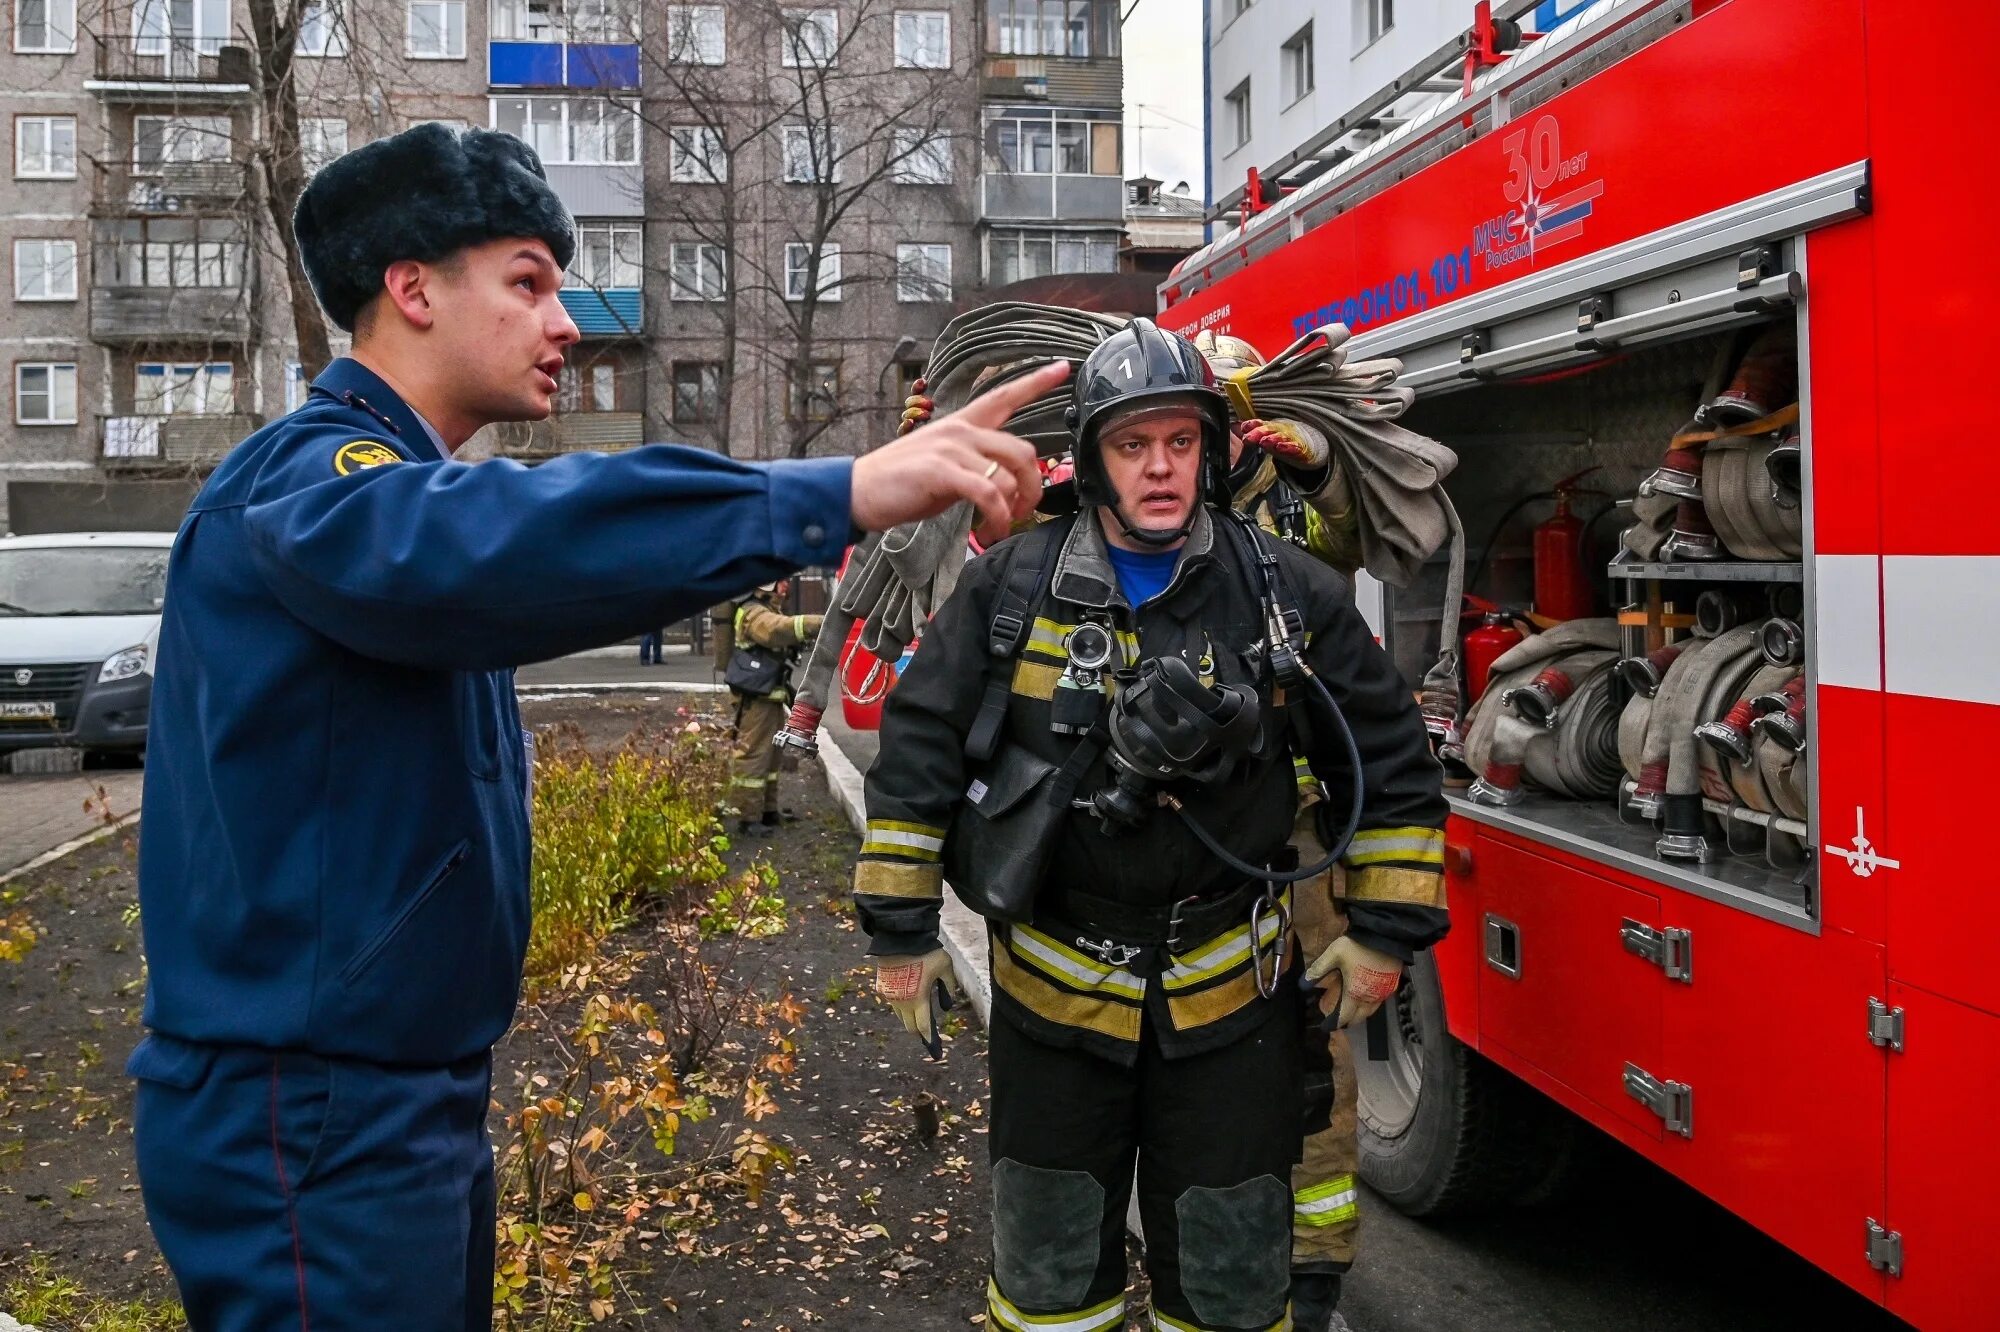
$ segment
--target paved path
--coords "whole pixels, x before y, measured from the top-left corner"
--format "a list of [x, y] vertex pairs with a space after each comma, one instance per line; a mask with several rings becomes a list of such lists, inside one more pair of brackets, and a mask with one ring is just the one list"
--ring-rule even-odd
[[138, 771], [109, 771], [50, 775], [0, 775], [0, 875], [10, 871], [53, 848], [102, 827], [104, 821], [96, 806], [86, 812], [85, 801], [94, 799], [102, 786], [110, 812], [123, 818], [139, 810], [143, 774]]

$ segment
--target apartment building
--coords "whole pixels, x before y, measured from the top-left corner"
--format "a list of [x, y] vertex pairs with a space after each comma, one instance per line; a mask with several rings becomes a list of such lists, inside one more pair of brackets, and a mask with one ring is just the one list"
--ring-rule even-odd
[[[1208, 0], [1207, 198], [1212, 201], [1242, 187], [1249, 169], [1263, 170], [1472, 25], [1475, 0]], [[1441, 78], [1433, 89], [1418, 91], [1391, 106], [1349, 138], [1348, 146], [1359, 147], [1393, 128], [1411, 107], [1422, 104], [1451, 83]], [[1519, 21], [1530, 30], [1545, 31], [1599, 0], [1543, 0]]]
[[526, 457], [680, 439], [754, 458], [852, 451], [885, 437], [906, 387], [952, 308], [990, 280], [979, 200], [988, 165], [980, 151], [983, 41], [973, 0], [638, 5], [637, 0], [314, 0], [299, 30], [292, 69], [300, 122], [297, 145], [276, 145], [253, 33], [269, 29], [271, 0], [0, 0], [0, 122], [9, 155], [0, 203], [0, 392], [0, 530], [171, 525], [202, 476], [237, 438], [303, 400], [292, 292], [269, 193], [273, 160], [294, 151], [308, 170], [350, 148], [428, 119], [504, 129], [534, 144], [579, 224], [579, 247], [562, 296], [582, 332], [549, 422], [493, 428], [468, 449]]

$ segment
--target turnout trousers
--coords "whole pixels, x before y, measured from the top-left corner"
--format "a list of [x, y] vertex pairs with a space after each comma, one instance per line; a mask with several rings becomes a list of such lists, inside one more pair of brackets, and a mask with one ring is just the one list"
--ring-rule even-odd
[[761, 815], [775, 817], [778, 809], [779, 754], [772, 741], [787, 718], [787, 706], [772, 697], [743, 698], [739, 696], [740, 707], [736, 728], [737, 734], [732, 759], [731, 796], [741, 818], [754, 819]]
[[1293, 1203], [1289, 1179], [1300, 1150], [1302, 1082], [1296, 969], [1285, 975], [1262, 1023], [1221, 1049], [1170, 1060], [1161, 1055], [1148, 1010], [1133, 1066], [1038, 1042], [1004, 1019], [995, 1020], [991, 1040], [994, 1272], [989, 1286], [988, 1325], [1006, 1332], [1113, 1332], [1124, 1327], [1125, 1219], [1135, 1180], [1153, 1302], [1150, 1326], [1158, 1332], [1284, 1332], [1290, 1322], [1287, 1304]]
[[[1294, 1211], [1293, 1266], [1300, 1273], [1335, 1274], [1345, 1272], [1355, 1260], [1359, 1227], [1357, 1111], [1357, 1091], [1348, 1032], [1320, 1030], [1321, 1006], [1309, 1000], [1304, 1007], [1300, 1031], [1305, 1069], [1304, 1142], [1301, 1161], [1293, 1171]], [[1328, 879], [1323, 876], [1295, 886], [1293, 924], [1304, 959], [1315, 959], [1347, 930], [1347, 920], [1330, 896]], [[1315, 863], [1324, 855], [1316, 836], [1304, 830], [1295, 840], [1303, 857]]]
[[199, 1045], [152, 1035], [135, 1052], [127, 1069], [137, 1080], [134, 1139], [147, 1216], [180, 1290], [192, 1332], [488, 1332], [494, 1280], [495, 1203], [493, 1165], [486, 1124], [490, 1095], [490, 1058], [482, 1056], [442, 1068], [395, 1068], [301, 1053]]

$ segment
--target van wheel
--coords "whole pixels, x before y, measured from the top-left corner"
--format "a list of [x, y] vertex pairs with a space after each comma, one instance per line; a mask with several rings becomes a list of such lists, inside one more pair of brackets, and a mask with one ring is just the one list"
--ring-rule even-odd
[[1413, 1216], [1448, 1215], [1506, 1203], [1525, 1206], [1557, 1194], [1574, 1154], [1577, 1120], [1448, 1034], [1441, 990], [1430, 954], [1424, 952], [1408, 970], [1398, 992], [1383, 1009], [1386, 1039], [1378, 1039], [1380, 1058], [1369, 1058], [1370, 1032], [1351, 1031], [1358, 1084], [1360, 1171], [1365, 1182], [1398, 1210]]

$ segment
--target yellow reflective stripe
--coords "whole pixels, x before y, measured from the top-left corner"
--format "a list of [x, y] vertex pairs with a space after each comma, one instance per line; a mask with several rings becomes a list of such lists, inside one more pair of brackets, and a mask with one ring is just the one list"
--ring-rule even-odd
[[1329, 1226], [1353, 1219], [1358, 1213], [1358, 1192], [1353, 1174], [1345, 1174], [1331, 1178], [1323, 1184], [1295, 1192], [1295, 1217], [1298, 1222], [1317, 1227]]
[[1394, 862], [1441, 865], [1443, 861], [1444, 837], [1441, 830], [1417, 827], [1361, 830], [1355, 834], [1343, 858], [1350, 866]]
[[886, 897], [931, 900], [942, 900], [942, 871], [940, 866], [902, 863], [874, 860], [861, 860], [855, 866], [854, 893]]
[[[1229, 1017], [1260, 997], [1255, 973], [1246, 966], [1233, 977], [1207, 988], [1183, 995], [1170, 993], [1167, 1003], [1169, 1017], [1176, 1031], [1194, 1030]], [[1288, 961], [1281, 957], [1278, 968], [1281, 976]]]
[[1439, 870], [1421, 870], [1395, 866], [1364, 866], [1347, 872], [1339, 897], [1348, 901], [1398, 902], [1416, 905], [1443, 908], [1446, 900], [1445, 878]]
[[1088, 1309], [1065, 1313], [1036, 1315], [1023, 1313], [1001, 1293], [995, 1281], [990, 1276], [987, 1297], [989, 1315], [996, 1326], [1019, 1332], [1096, 1332], [1115, 1327], [1124, 1320], [1125, 1302], [1122, 1294]]
[[937, 861], [944, 842], [943, 829], [916, 823], [888, 820], [869, 820], [862, 850], [863, 855], [888, 855], [923, 861]]
[[[1153, 1332], [1212, 1332], [1199, 1325], [1182, 1321], [1154, 1309], [1151, 1315]], [[1280, 1320], [1259, 1332], [1293, 1332], [1294, 1325], [1292, 1320], [1289, 1302]]]
[[941, 827], [914, 822], [883, 819], [869, 819], [867, 825], [868, 832], [872, 835], [877, 832], [907, 833], [934, 840], [936, 846], [941, 847], [946, 829]]
[[1144, 996], [1144, 980], [1121, 968], [1114, 968], [1070, 948], [1048, 935], [1027, 926], [1016, 924], [1008, 928], [1008, 944], [1021, 955], [1021, 960], [1035, 965], [1060, 979], [1088, 988], [1107, 990], [1140, 1002]]
[[[1223, 974], [1246, 960], [1250, 954], [1249, 927], [1247, 923], [1218, 937], [1197, 954], [1183, 961], [1179, 959], [1161, 975], [1167, 989], [1185, 988]], [[1271, 912], [1264, 921], [1260, 933], [1260, 944], [1267, 946], [1278, 936], [1281, 924], [1279, 913]], [[1289, 908], [1291, 894], [1288, 888], [1280, 897]]]
[[993, 949], [993, 983], [1000, 991], [1036, 1015], [1050, 1021], [1095, 1032], [1123, 1042], [1135, 1042], [1139, 1039], [1143, 1008], [1113, 996], [1093, 997], [1063, 991], [1021, 965], [1009, 948]]
[[792, 624], [794, 637], [802, 641], [806, 638], [804, 615], [795, 615], [792, 620]]

